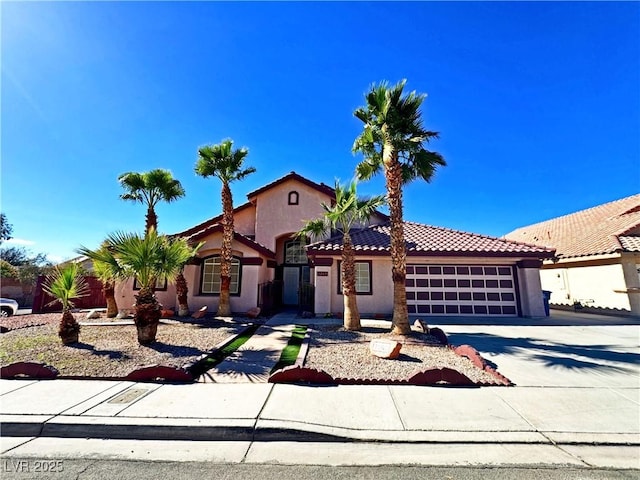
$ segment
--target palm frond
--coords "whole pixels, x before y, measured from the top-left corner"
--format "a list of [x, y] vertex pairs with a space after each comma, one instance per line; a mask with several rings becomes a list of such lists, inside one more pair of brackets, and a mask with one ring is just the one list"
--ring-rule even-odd
[[89, 293], [89, 288], [84, 278], [79, 264], [72, 263], [62, 267], [56, 267], [52, 274], [47, 276], [43, 284], [43, 290], [56, 299], [48, 304], [52, 304], [58, 302], [61, 304], [64, 311], [74, 307], [73, 300], [85, 296]]
[[174, 279], [188, 260], [195, 256], [203, 243], [191, 247], [185, 238], [170, 238], [164, 235], [159, 235], [153, 228], [144, 236], [133, 233], [116, 232], [109, 235], [105, 241], [104, 246], [97, 250], [92, 250], [82, 247], [77, 251], [98, 262], [103, 262], [113, 276], [120, 279], [136, 278], [141, 287], [151, 288], [155, 279], [160, 278]]
[[247, 148], [243, 147], [238, 149], [233, 150], [233, 141], [230, 139], [225, 139], [219, 144], [206, 146], [199, 148], [195, 169], [196, 174], [205, 178], [213, 176], [219, 178], [225, 185], [236, 180], [241, 180], [250, 174], [255, 172], [255, 168], [251, 167], [243, 169], [243, 164], [249, 152]]

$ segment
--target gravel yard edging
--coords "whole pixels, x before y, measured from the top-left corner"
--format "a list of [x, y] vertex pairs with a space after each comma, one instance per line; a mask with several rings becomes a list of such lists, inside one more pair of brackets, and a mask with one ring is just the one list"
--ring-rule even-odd
[[496, 382], [475, 381], [456, 369], [447, 367], [429, 368], [422, 371], [415, 372], [406, 378], [369, 378], [335, 377], [321, 368], [313, 368], [304, 366], [310, 343], [310, 334], [315, 331], [310, 328], [305, 337], [295, 364], [273, 372], [268, 379], [268, 383], [295, 383], [325, 385], [407, 385], [430, 386], [460, 386], [469, 387], [492, 386], [513, 386], [512, 382], [487, 364], [486, 360], [471, 345], [464, 345], [457, 347], [449, 344], [446, 335], [439, 329], [430, 329], [425, 332], [430, 334], [432, 330], [437, 330], [438, 335], [435, 335], [435, 339], [453, 353], [472, 362], [474, 366], [492, 376]]

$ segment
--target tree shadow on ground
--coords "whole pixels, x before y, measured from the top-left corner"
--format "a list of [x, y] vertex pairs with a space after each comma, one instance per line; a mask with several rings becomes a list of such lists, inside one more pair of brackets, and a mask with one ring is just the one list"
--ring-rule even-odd
[[156, 341], [146, 347], [156, 351], [160, 353], [167, 353], [174, 357], [189, 357], [202, 355], [208, 353], [200, 349], [188, 346], [182, 345], [176, 345], [163, 343], [163, 342]]
[[535, 361], [539, 361], [550, 367], [556, 366], [572, 370], [596, 369], [614, 372], [631, 373], [636, 371], [630, 367], [640, 364], [640, 353], [614, 351], [615, 345], [571, 345], [531, 338], [517, 338], [505, 337], [484, 333], [453, 333], [449, 335], [449, 342], [454, 345], [470, 344], [481, 353], [485, 352], [497, 355], [501, 354], [525, 356]]
[[92, 354], [100, 356], [106, 356], [110, 359], [115, 360], [129, 358], [128, 356], [119, 351], [111, 350], [97, 350], [94, 345], [89, 344], [82, 342], [77, 342], [66, 346], [83, 350], [89, 350]]

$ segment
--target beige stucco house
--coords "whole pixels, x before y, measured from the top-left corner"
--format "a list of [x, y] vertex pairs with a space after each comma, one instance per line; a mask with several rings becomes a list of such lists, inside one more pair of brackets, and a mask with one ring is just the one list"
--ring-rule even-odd
[[[293, 172], [248, 194], [248, 201], [235, 209], [231, 306], [233, 312], [245, 312], [256, 305], [267, 311], [283, 307], [293, 307], [321, 314], [343, 312], [343, 300], [340, 291], [340, 237], [333, 237], [307, 245], [293, 236], [307, 220], [319, 217], [323, 212], [321, 204], [334, 200], [333, 188], [312, 181]], [[408, 253], [407, 294], [410, 313], [418, 315], [544, 316], [544, 309], [539, 273], [542, 260], [554, 254], [550, 249], [469, 233], [407, 222], [405, 226]], [[363, 314], [391, 314], [393, 307], [388, 216], [377, 212], [368, 224], [352, 233], [357, 259], [357, 285], [359, 308]], [[204, 243], [195, 262], [185, 267], [184, 274], [189, 286], [188, 302], [192, 310], [207, 306], [209, 311], [216, 312], [219, 292], [219, 259], [222, 236], [221, 216], [217, 216], [176, 235]], [[175, 286], [165, 284], [156, 292], [160, 302], [169, 309], [177, 304]], [[118, 287], [118, 303], [123, 308], [133, 304], [135, 291], [129, 283]]]
[[604, 312], [640, 315], [640, 194], [632, 196], [518, 229], [506, 235], [506, 239], [527, 242], [556, 249], [556, 256], [544, 261], [541, 271], [541, 280], [543, 289], [551, 291], [551, 305], [595, 308]]

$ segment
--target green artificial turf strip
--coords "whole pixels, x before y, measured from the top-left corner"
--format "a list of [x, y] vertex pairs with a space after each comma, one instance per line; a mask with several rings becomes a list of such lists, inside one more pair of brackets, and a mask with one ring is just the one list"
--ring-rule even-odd
[[271, 373], [287, 366], [294, 365], [300, 350], [301, 346], [306, 334], [307, 328], [306, 326], [297, 325], [292, 332], [291, 337], [287, 345], [282, 352], [278, 362], [271, 371]]
[[259, 327], [259, 325], [252, 325], [230, 343], [221, 349], [212, 353], [206, 358], [200, 362], [197, 363], [192, 369], [192, 374], [196, 377], [201, 375], [222, 362], [225, 358], [233, 353], [251, 338]]

